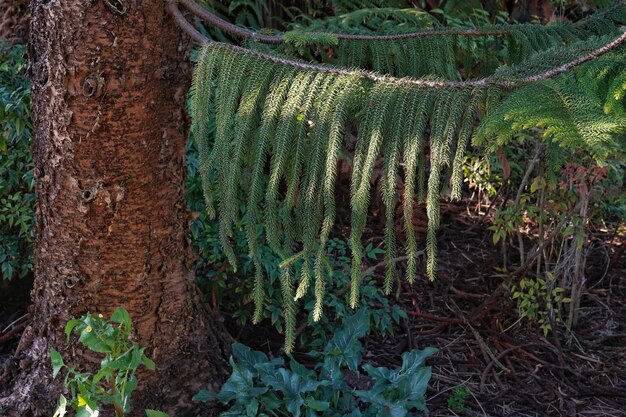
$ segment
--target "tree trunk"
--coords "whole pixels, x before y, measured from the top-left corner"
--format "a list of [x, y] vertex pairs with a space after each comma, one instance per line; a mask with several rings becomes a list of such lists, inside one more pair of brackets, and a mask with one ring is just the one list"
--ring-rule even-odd
[[191, 254], [187, 240], [188, 215], [184, 202], [185, 145], [187, 130], [185, 104], [190, 75], [187, 59], [188, 42], [164, 11], [164, 0], [32, 0], [30, 40], [32, 104], [38, 231], [31, 326], [25, 331], [13, 361], [13, 370], [4, 374], [13, 379], [11, 395], [0, 400], [0, 415], [49, 416], [59, 394], [59, 382], [50, 386], [49, 348], [54, 347], [61, 351], [68, 362], [77, 366], [94, 361], [75, 344], [68, 346], [62, 332], [67, 319], [91, 311], [107, 315], [120, 305], [130, 311], [138, 341], [157, 364], [157, 373], [143, 373], [134, 406], [135, 415], [143, 415], [143, 407], [159, 408], [176, 416], [190, 415], [191, 397], [201, 386], [218, 387], [223, 375], [228, 344], [219, 321], [201, 307], [194, 283]]

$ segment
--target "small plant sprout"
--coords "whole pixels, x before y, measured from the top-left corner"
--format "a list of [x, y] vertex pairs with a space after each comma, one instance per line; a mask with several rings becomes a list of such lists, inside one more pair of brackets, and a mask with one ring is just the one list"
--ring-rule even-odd
[[465, 402], [471, 393], [469, 388], [464, 385], [460, 385], [455, 388], [453, 393], [447, 400], [447, 404], [450, 409], [455, 413], [461, 413], [466, 411], [466, 406]]
[[545, 336], [552, 330], [552, 322], [560, 323], [560, 305], [570, 303], [571, 299], [563, 296], [565, 289], [555, 285], [555, 279], [552, 273], [547, 272], [545, 279], [541, 278], [534, 279], [530, 278], [524, 278], [518, 284], [511, 287], [512, 298], [517, 301], [517, 307], [521, 318], [527, 318], [529, 321], [537, 323]]
[[[73, 333], [83, 345], [90, 350], [104, 355], [100, 364], [100, 368], [95, 374], [80, 371], [75, 367], [65, 364], [61, 355], [57, 350], [51, 348], [50, 355], [54, 379], [65, 369], [64, 386], [69, 390], [70, 399], [61, 394], [53, 417], [64, 417], [69, 409], [73, 410], [76, 417], [96, 417], [100, 415], [101, 405], [109, 405], [113, 407], [115, 417], [122, 417], [130, 411], [130, 400], [132, 392], [137, 388], [138, 382], [136, 371], [142, 365], [151, 370], [155, 370], [155, 363], [144, 354], [144, 349], [135, 342], [131, 341], [132, 325], [129, 314], [126, 309], [119, 307], [107, 321], [103, 315], [88, 313], [78, 319], [72, 318], [66, 325], [65, 332], [69, 341]], [[147, 417], [162, 417], [167, 415], [159, 411], [146, 410]]]

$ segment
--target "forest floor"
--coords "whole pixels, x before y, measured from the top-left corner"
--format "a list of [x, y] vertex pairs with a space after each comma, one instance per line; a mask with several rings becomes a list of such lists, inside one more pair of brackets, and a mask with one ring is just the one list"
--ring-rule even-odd
[[[467, 214], [465, 205], [444, 205], [439, 247], [439, 278], [434, 284], [421, 279], [411, 286], [403, 282], [391, 301], [403, 307], [409, 318], [396, 328], [393, 336], [372, 335], [366, 338], [364, 360], [377, 366], [394, 367], [400, 365], [402, 352], [414, 348], [436, 347], [440, 352], [428, 361], [434, 371], [426, 398], [431, 417], [450, 416], [626, 416], [626, 257], [614, 252], [623, 248], [605, 236], [595, 236], [588, 262], [586, 289], [582, 297], [579, 324], [574, 332], [568, 332], [560, 325], [545, 338], [540, 330], [519, 319], [515, 306], [508, 295], [493, 297], [503, 278], [496, 269], [502, 262], [502, 256], [493, 246], [490, 233], [483, 227], [476, 227], [476, 217]], [[0, 369], [15, 349], [27, 321], [30, 281], [23, 280], [17, 283], [13, 282], [0, 301]], [[236, 328], [241, 342], [260, 350], [279, 352], [284, 339], [270, 326]], [[447, 401], [459, 385], [467, 387], [469, 392], [460, 410], [452, 411]], [[305, 357], [304, 350], [293, 355], [299, 359]]]
[[[588, 258], [587, 283], [581, 302], [579, 323], [574, 332], [567, 332], [561, 324], [545, 338], [541, 329], [520, 319], [515, 305], [509, 294], [493, 295], [504, 279], [497, 269], [502, 263], [502, 255], [493, 245], [490, 232], [484, 227], [477, 227], [477, 216], [469, 214], [465, 204], [448, 204], [443, 206], [439, 243], [438, 278], [433, 284], [422, 278], [413, 285], [403, 282], [391, 300], [407, 312], [409, 319], [396, 328], [392, 337], [373, 334], [366, 338], [364, 361], [377, 366], [396, 367], [401, 364], [401, 353], [414, 348], [436, 347], [440, 352], [429, 360], [433, 372], [426, 398], [430, 417], [457, 416], [564, 416], [600, 416], [615, 417], [626, 416], [626, 256], [621, 256], [625, 242], [608, 242], [612, 236], [595, 236]], [[284, 339], [269, 326], [262, 332], [258, 327], [248, 326], [243, 332], [239, 328], [240, 341], [259, 350], [279, 352]], [[454, 411], [448, 407], [448, 399], [460, 385], [470, 389], [461, 410]], [[306, 364], [306, 349], [297, 352], [293, 356]]]

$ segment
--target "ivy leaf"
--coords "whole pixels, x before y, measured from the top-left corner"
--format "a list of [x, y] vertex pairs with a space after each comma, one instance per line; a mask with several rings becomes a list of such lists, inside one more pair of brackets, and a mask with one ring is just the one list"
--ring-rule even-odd
[[248, 347], [240, 343], [234, 343], [232, 346], [232, 351], [233, 357], [238, 366], [242, 367], [256, 374], [256, 366], [262, 364], [281, 365], [285, 364], [282, 358], [274, 359], [270, 361], [265, 353], [258, 351], [253, 351]]
[[404, 417], [408, 414], [408, 410], [404, 405], [397, 401], [391, 401], [388, 399], [380, 392], [372, 390], [373, 391], [355, 391], [356, 395], [363, 401], [371, 404], [370, 410], [374, 411], [376, 417]]
[[283, 395], [283, 399], [287, 410], [295, 417], [301, 416], [301, 408], [305, 403], [302, 394], [314, 391], [321, 385], [326, 385], [328, 381], [322, 382], [307, 378], [303, 378], [299, 375], [292, 372], [284, 368], [279, 368], [277, 374], [271, 375], [267, 375], [263, 381], [266, 385], [270, 386], [275, 390], [280, 391]]
[[426, 410], [424, 396], [432, 371], [430, 367], [424, 367], [425, 359], [438, 351], [433, 348], [427, 348], [423, 350], [413, 350], [402, 355], [402, 367], [393, 370], [383, 367], [375, 368], [368, 364], [363, 367], [368, 374], [375, 382], [374, 387], [369, 391], [357, 391], [356, 395], [362, 400], [370, 403], [377, 408], [382, 407], [387, 409], [390, 415], [405, 416], [409, 409], [414, 408]]
[[310, 397], [306, 399], [305, 404], [308, 407], [314, 410], [315, 411], [324, 411], [329, 410], [330, 406], [329, 402], [325, 401], [320, 401], [315, 399], [311, 397]]
[[323, 354], [326, 360], [332, 361], [336, 362], [338, 366], [347, 365], [351, 370], [356, 372], [361, 361], [362, 346], [359, 340], [369, 331], [369, 320], [364, 309], [360, 309], [357, 313], [347, 319], [342, 329], [336, 333], [326, 346]]
[[[238, 403], [247, 405], [251, 400], [267, 392], [269, 387], [254, 387], [253, 372], [237, 365], [231, 356], [230, 363], [233, 371], [230, 377], [224, 384], [218, 394], [211, 394], [212, 397], [216, 398], [224, 404], [234, 400]], [[207, 397], [207, 393], [203, 393], [203, 397]]]
[[206, 390], [201, 390], [192, 397], [192, 401], [199, 402], [206, 402], [212, 399], [216, 398], [216, 394], [210, 392]]
[[247, 404], [246, 409], [247, 416], [252, 417], [258, 416], [257, 415], [259, 407], [259, 402], [255, 399], [253, 399]]

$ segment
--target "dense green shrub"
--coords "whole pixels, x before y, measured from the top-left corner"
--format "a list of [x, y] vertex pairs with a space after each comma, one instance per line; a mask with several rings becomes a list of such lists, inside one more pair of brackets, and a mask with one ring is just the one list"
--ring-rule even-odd
[[0, 41], [0, 274], [4, 280], [17, 276], [24, 277], [32, 270], [33, 227], [34, 221], [34, 194], [33, 163], [30, 150], [31, 126], [29, 106], [30, 102], [29, 85], [25, 75], [27, 64], [25, 57], [25, 46]]
[[[315, 370], [310, 370], [289, 356], [290, 367], [286, 365], [282, 358], [269, 359], [263, 352], [259, 352], [237, 343], [233, 345], [233, 356], [230, 360], [233, 372], [218, 394], [201, 391], [193, 398], [198, 401], [206, 401], [215, 398], [225, 404], [229, 404], [229, 409], [221, 414], [222, 417], [244, 416], [249, 417], [299, 416], [316, 417], [392, 417], [416, 416], [412, 411], [427, 412], [424, 396], [431, 376], [431, 368], [424, 365], [425, 359], [435, 353], [436, 349], [413, 350], [402, 355], [402, 364], [399, 368], [391, 369], [361, 363], [363, 347], [359, 340], [368, 332], [369, 322], [364, 311], [360, 311], [346, 319], [344, 325], [326, 345], [322, 351], [313, 351], [308, 354], [315, 359]], [[354, 372], [365, 371], [369, 389], [358, 390], [347, 383], [345, 376], [347, 370]]]

